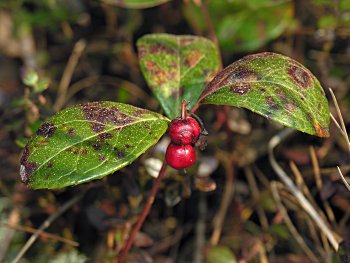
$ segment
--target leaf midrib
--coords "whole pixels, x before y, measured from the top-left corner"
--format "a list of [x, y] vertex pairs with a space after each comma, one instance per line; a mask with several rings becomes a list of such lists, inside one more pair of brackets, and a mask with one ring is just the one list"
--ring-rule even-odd
[[[114, 173], [112, 172], [116, 171], [121, 168], [126, 166], [127, 165], [129, 161], [127, 157], [134, 153], [136, 149], [135, 149], [127, 154], [122, 160], [125, 160], [124, 162], [122, 161], [118, 163], [117, 161], [116, 165], [113, 168], [103, 172], [98, 173], [91, 177], [88, 177], [73, 183], [78, 184], [86, 182], [102, 177], [107, 174]], [[94, 167], [83, 173], [86, 174], [86, 173], [96, 169], [101, 166], [106, 162], [107, 162], [107, 158], [106, 161], [103, 162], [97, 166]], [[78, 169], [75, 169], [71, 171], [70, 172], [60, 176], [60, 177], [57, 181], [61, 179], [61, 178], [70, 174], [71, 174], [77, 170]], [[143, 141], [144, 141], [147, 136], [144, 136], [139, 142], [139, 143]], [[49, 182], [47, 185], [47, 189], [48, 187], [48, 186]]]
[[[89, 140], [94, 138], [103, 133], [105, 133], [111, 131], [112, 131], [117, 128], [124, 128], [129, 126], [135, 124], [143, 122], [160, 120], [162, 119], [158, 118], [151, 118], [149, 119], [142, 119], [138, 121], [123, 125], [119, 126], [116, 126], [110, 129], [107, 129], [100, 133], [97, 133], [91, 136], [84, 138], [80, 141], [74, 143], [64, 148], [63, 148], [56, 153], [45, 161], [37, 168], [35, 172], [39, 171], [41, 168], [42, 167], [59, 154], [64, 151], [80, 143], [82, 143]], [[73, 121], [65, 122], [58, 125], [55, 125], [58, 127], [65, 124], [69, 123], [78, 122], [91, 123], [107, 125], [104, 123], [94, 121], [86, 120], [75, 120]], [[32, 155], [36, 152], [34, 151], [33, 151]]]

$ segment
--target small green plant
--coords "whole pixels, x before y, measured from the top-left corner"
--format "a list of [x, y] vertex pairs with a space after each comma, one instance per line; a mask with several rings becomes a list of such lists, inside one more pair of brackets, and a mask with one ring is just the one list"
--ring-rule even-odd
[[146, 81], [159, 102], [166, 116], [126, 104], [114, 102], [91, 102], [71, 107], [61, 111], [45, 121], [26, 145], [21, 160], [20, 174], [22, 182], [34, 189], [47, 188], [61, 188], [86, 182], [104, 177], [131, 163], [162, 137], [170, 125], [170, 137], [172, 141], [167, 150], [165, 160], [152, 189], [149, 200], [127, 243], [119, 262], [123, 261], [152, 204], [161, 179], [168, 164], [177, 170], [191, 166], [196, 160], [194, 147], [202, 144], [201, 136], [207, 135], [199, 117], [195, 115], [196, 110], [203, 104], [227, 105], [246, 108], [267, 118], [306, 133], [322, 137], [328, 137], [330, 117], [328, 105], [323, 89], [314, 75], [300, 63], [288, 57], [278, 54], [266, 52], [247, 56], [233, 63], [219, 72], [220, 59], [215, 44], [206, 38], [194, 36], [178, 36], [166, 34], [152, 34], [142, 37], [137, 43], [140, 65]]

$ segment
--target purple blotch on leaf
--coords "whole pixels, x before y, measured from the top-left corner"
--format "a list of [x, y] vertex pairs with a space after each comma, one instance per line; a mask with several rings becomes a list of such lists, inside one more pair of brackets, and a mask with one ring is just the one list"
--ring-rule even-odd
[[294, 65], [290, 65], [288, 69], [288, 73], [290, 77], [295, 83], [299, 85], [303, 88], [306, 88], [311, 87], [312, 82], [312, 78], [310, 73], [300, 67]]
[[45, 122], [44, 122], [36, 132], [36, 135], [38, 135], [50, 137], [52, 136], [57, 128], [53, 123]]
[[114, 107], [103, 106], [100, 102], [92, 102], [91, 103], [83, 104], [81, 106], [83, 112], [86, 119], [92, 122], [91, 125], [93, 131], [97, 133], [103, 132], [106, 124], [113, 124], [117, 126], [123, 126], [132, 122], [134, 119], [128, 115], [122, 112], [118, 109]]
[[37, 166], [35, 162], [29, 162], [29, 156], [30, 154], [29, 145], [27, 144], [22, 155], [20, 162], [21, 166], [20, 167], [20, 174], [21, 180], [24, 184], [28, 184], [29, 181], [32, 175], [37, 168]]

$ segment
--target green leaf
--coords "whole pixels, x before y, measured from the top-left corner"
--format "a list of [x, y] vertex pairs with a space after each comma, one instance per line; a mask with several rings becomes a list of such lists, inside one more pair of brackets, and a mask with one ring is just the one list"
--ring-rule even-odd
[[180, 36], [165, 34], [151, 34], [143, 37], [137, 42], [141, 69], [148, 84], [159, 101], [167, 116], [172, 119], [180, 115], [181, 104], [184, 99], [189, 102], [189, 109], [194, 105], [205, 86], [215, 75], [219, 66], [219, 56], [215, 45], [209, 40], [205, 38], [193, 36]]
[[152, 7], [153, 7], [167, 2], [171, 0], [103, 0], [103, 2], [121, 7], [128, 8], [140, 9]]
[[290, 239], [290, 233], [288, 227], [284, 224], [272, 224], [269, 229], [269, 233], [278, 237], [282, 238], [286, 240], [288, 240], [289, 237]]
[[22, 80], [25, 85], [32, 87], [36, 85], [39, 80], [39, 76], [38, 76], [37, 72], [32, 69], [29, 69], [24, 73], [23, 80]]
[[[208, 8], [219, 43], [223, 51], [232, 52], [254, 51], [264, 45], [269, 41], [278, 37], [286, 31], [293, 30], [297, 25], [294, 19], [294, 11], [293, 1], [285, 0], [236, 0], [234, 1], [208, 1]], [[189, 23], [202, 32], [207, 31], [207, 23], [205, 17], [198, 6], [192, 2], [184, 4], [184, 14]]]
[[126, 104], [110, 102], [93, 102], [68, 108], [47, 119], [36, 132], [26, 146], [22, 157], [20, 173], [22, 182], [33, 188], [61, 188], [86, 182], [92, 180], [101, 178], [129, 164], [150, 147], [155, 144], [167, 129], [169, 120], [161, 115], [147, 110], [134, 107]]
[[225, 246], [214, 246], [216, 247], [211, 247], [208, 251], [207, 257], [206, 259], [206, 263], [236, 263], [237, 261], [234, 254], [233, 253], [230, 248], [229, 248]]
[[84, 255], [73, 249], [67, 252], [63, 252], [58, 254], [58, 255], [53, 258], [49, 259], [51, 263], [65, 263], [70, 262], [79, 263], [83, 263], [88, 262], [88, 258]]
[[329, 128], [330, 116], [328, 104], [324, 91], [319, 82], [311, 72], [298, 62], [288, 57], [278, 54], [265, 52], [253, 55], [247, 56], [233, 63], [220, 72], [208, 85], [204, 92], [200, 95], [199, 102], [203, 104], [220, 104], [246, 108], [263, 116], [287, 126], [307, 133], [321, 137], [329, 137]]

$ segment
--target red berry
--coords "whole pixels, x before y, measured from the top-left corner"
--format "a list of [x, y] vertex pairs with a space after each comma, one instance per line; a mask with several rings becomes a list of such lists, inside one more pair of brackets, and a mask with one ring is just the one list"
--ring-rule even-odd
[[200, 134], [200, 127], [197, 121], [191, 117], [188, 117], [184, 119], [177, 118], [173, 120], [170, 124], [169, 129], [169, 134], [171, 139], [173, 143], [180, 145], [188, 145], [196, 142], [197, 141]]
[[168, 147], [166, 153], [166, 160], [169, 165], [175, 169], [181, 169], [189, 167], [193, 165], [196, 160], [196, 154], [194, 148], [190, 145], [178, 145], [171, 143]]

